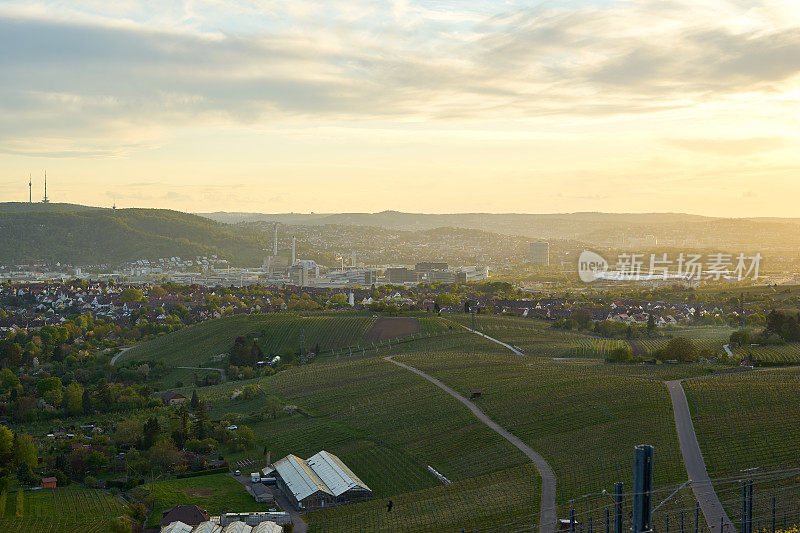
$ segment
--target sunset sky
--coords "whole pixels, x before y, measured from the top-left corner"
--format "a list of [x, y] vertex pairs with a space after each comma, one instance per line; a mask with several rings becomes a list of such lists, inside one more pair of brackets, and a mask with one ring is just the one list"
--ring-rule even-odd
[[327, 212], [396, 210], [420, 212], [464, 212], [673, 211], [725, 216], [800, 216], [800, 3], [796, 0], [464, 1], [241, 1], [215, 0], [146, 2], [89, 0], [61, 2], [0, 2], [0, 201], [28, 200], [27, 175], [33, 173], [35, 199], [40, 199], [42, 172], [48, 172], [48, 193], [53, 201], [120, 207], [165, 207], [189, 211]]

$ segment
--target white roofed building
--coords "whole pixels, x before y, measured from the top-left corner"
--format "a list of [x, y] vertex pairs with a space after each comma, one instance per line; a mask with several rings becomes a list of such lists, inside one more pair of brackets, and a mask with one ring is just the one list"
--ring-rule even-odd
[[336, 456], [326, 451], [321, 451], [305, 461], [294, 455], [290, 455], [273, 464], [277, 485], [298, 508], [307, 510], [371, 499], [372, 490]]

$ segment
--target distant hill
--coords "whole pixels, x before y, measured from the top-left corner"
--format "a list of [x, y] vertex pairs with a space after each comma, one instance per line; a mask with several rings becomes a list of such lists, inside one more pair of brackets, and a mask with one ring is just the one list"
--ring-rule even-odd
[[437, 214], [407, 213], [395, 211], [384, 211], [376, 213], [303, 214], [297, 213], [268, 214], [215, 212], [200, 215], [217, 221], [231, 223], [276, 222], [289, 225], [321, 226], [325, 225], [368, 226], [395, 230], [416, 231], [446, 227], [476, 229], [499, 234], [523, 236], [532, 239], [561, 239], [578, 241], [605, 246], [623, 246], [643, 237], [652, 237], [660, 244], [676, 247], [693, 247], [729, 249], [738, 248], [742, 251], [765, 250], [791, 250], [800, 245], [800, 218], [723, 218], [677, 213], [614, 213], [588, 212], [545, 214], [503, 214], [481, 213]]
[[108, 264], [112, 265], [127, 261], [177, 256], [191, 258], [200, 255], [217, 255], [239, 265], [253, 266], [261, 263], [264, 233], [257, 229], [226, 225], [200, 216], [168, 210], [154, 209], [112, 209], [63, 204], [0, 203], [0, 264], [28, 263], [37, 261], [66, 263], [77, 265]]

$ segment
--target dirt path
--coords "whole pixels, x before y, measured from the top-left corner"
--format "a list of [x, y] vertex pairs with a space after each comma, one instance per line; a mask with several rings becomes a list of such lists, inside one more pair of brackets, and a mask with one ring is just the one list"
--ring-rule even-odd
[[413, 317], [382, 317], [377, 320], [365, 337], [365, 341], [369, 343], [402, 337], [406, 337], [420, 332], [420, 327], [418, 319]]
[[424, 378], [454, 397], [468, 408], [480, 420], [491, 429], [507, 440], [526, 455], [534, 463], [542, 478], [540, 517], [540, 533], [554, 533], [556, 528], [556, 479], [552, 469], [545, 459], [519, 438], [497, 424], [470, 401], [440, 381], [425, 373], [413, 367], [394, 360], [392, 356], [386, 356], [385, 360], [412, 372]]
[[[680, 380], [664, 381], [668, 389], [671, 397], [675, 422], [684, 463], [696, 499], [699, 503], [706, 521], [712, 533], [735, 532], [735, 528], [726, 513], [711, 483], [697, 439], [685, 393]], [[721, 520], [723, 524], [722, 532], [720, 526]]]

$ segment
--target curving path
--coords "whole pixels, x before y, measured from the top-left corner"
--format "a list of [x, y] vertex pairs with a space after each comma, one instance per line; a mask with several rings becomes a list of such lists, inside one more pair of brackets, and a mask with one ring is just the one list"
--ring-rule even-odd
[[493, 421], [469, 400], [440, 381], [414, 367], [405, 364], [394, 360], [392, 356], [386, 356], [385, 360], [412, 372], [424, 378], [454, 397], [468, 408], [480, 420], [491, 429], [507, 440], [526, 455], [534, 463], [542, 478], [540, 517], [540, 533], [554, 533], [556, 529], [556, 480], [552, 469], [545, 459], [520, 439]]
[[113, 366], [120, 357], [129, 350], [133, 348], [135, 346], [128, 346], [130, 347], [122, 348], [120, 351], [117, 355], [113, 356], [110, 362], [110, 365]]
[[[696, 499], [699, 503], [706, 521], [712, 533], [735, 532], [734, 526], [724, 509], [711, 483], [697, 439], [684, 389], [681, 380], [664, 381], [667, 387], [671, 397], [675, 422], [684, 463]], [[722, 521], [723, 527], [719, 528]]]

